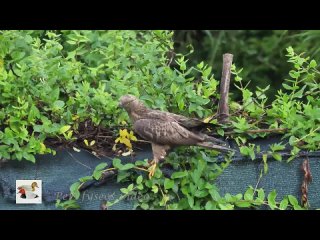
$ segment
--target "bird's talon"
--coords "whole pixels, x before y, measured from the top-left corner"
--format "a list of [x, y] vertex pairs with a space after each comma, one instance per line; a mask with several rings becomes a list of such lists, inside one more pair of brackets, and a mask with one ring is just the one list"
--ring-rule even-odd
[[153, 177], [154, 176], [157, 164], [153, 161], [151, 162], [154, 162], [149, 169], [149, 179]]

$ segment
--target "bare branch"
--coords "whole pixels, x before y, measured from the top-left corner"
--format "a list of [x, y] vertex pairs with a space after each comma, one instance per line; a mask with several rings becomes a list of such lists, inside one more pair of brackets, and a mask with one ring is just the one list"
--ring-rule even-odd
[[220, 87], [220, 96], [218, 114], [218, 119], [219, 123], [225, 123], [229, 121], [229, 114], [228, 97], [230, 82], [231, 72], [231, 68], [233, 59], [233, 55], [228, 53], [227, 53], [223, 55], [223, 67], [221, 80]]

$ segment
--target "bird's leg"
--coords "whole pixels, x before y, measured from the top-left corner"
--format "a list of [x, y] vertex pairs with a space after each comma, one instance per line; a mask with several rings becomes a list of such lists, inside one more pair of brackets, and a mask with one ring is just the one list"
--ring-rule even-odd
[[151, 165], [148, 170], [149, 170], [149, 178], [152, 178], [154, 176], [157, 164], [158, 164], [158, 160], [157, 159], [153, 159], [150, 164]]
[[149, 174], [149, 178], [150, 178], [155, 175], [154, 174], [156, 169], [156, 167], [160, 160], [163, 160], [167, 154], [167, 150], [171, 149], [170, 148], [169, 146], [164, 145], [160, 145], [152, 143], [153, 159], [150, 163]]

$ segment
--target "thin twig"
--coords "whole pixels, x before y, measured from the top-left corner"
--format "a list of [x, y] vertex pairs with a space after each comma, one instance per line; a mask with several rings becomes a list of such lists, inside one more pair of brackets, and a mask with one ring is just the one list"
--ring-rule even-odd
[[[265, 133], [280, 132], [284, 132], [288, 130], [287, 128], [277, 128], [273, 129], [264, 129], [248, 130], [243, 133], [249, 133], [253, 134], [258, 133]], [[239, 132], [231, 131], [230, 131], [228, 132], [223, 133], [226, 135], [231, 135]]]
[[84, 164], [79, 161], [68, 151], [67, 151], [70, 156], [78, 163], [83, 166], [91, 170], [92, 168]]
[[176, 53], [172, 50], [169, 51], [170, 57], [170, 58], [167, 64], [167, 66], [170, 66], [176, 54]]
[[142, 142], [147, 143], [151, 143], [151, 141], [142, 140], [139, 139], [135, 141], [138, 142]]
[[261, 168], [260, 174], [258, 180], [254, 189], [254, 191], [253, 195], [254, 195], [257, 189], [263, 175], [262, 173], [262, 169]]

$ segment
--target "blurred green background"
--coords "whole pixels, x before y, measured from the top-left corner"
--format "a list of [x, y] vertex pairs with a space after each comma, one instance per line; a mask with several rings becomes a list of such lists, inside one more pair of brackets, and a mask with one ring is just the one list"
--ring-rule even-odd
[[204, 59], [208, 64], [213, 67], [216, 79], [220, 79], [222, 63], [222, 54], [231, 52], [234, 56], [234, 61], [238, 68], [244, 68], [242, 75], [245, 82], [251, 81], [255, 82], [249, 85], [249, 89], [255, 89], [255, 86], [263, 87], [272, 85], [268, 95], [271, 101], [277, 90], [281, 87], [281, 84], [288, 75], [291, 66], [286, 60], [285, 54], [287, 46], [292, 46], [297, 53], [304, 53], [319, 62], [320, 38], [320, 30], [177, 30], [174, 35], [175, 47], [175, 52], [180, 52], [185, 54], [194, 51], [188, 56], [191, 62], [198, 63]]

